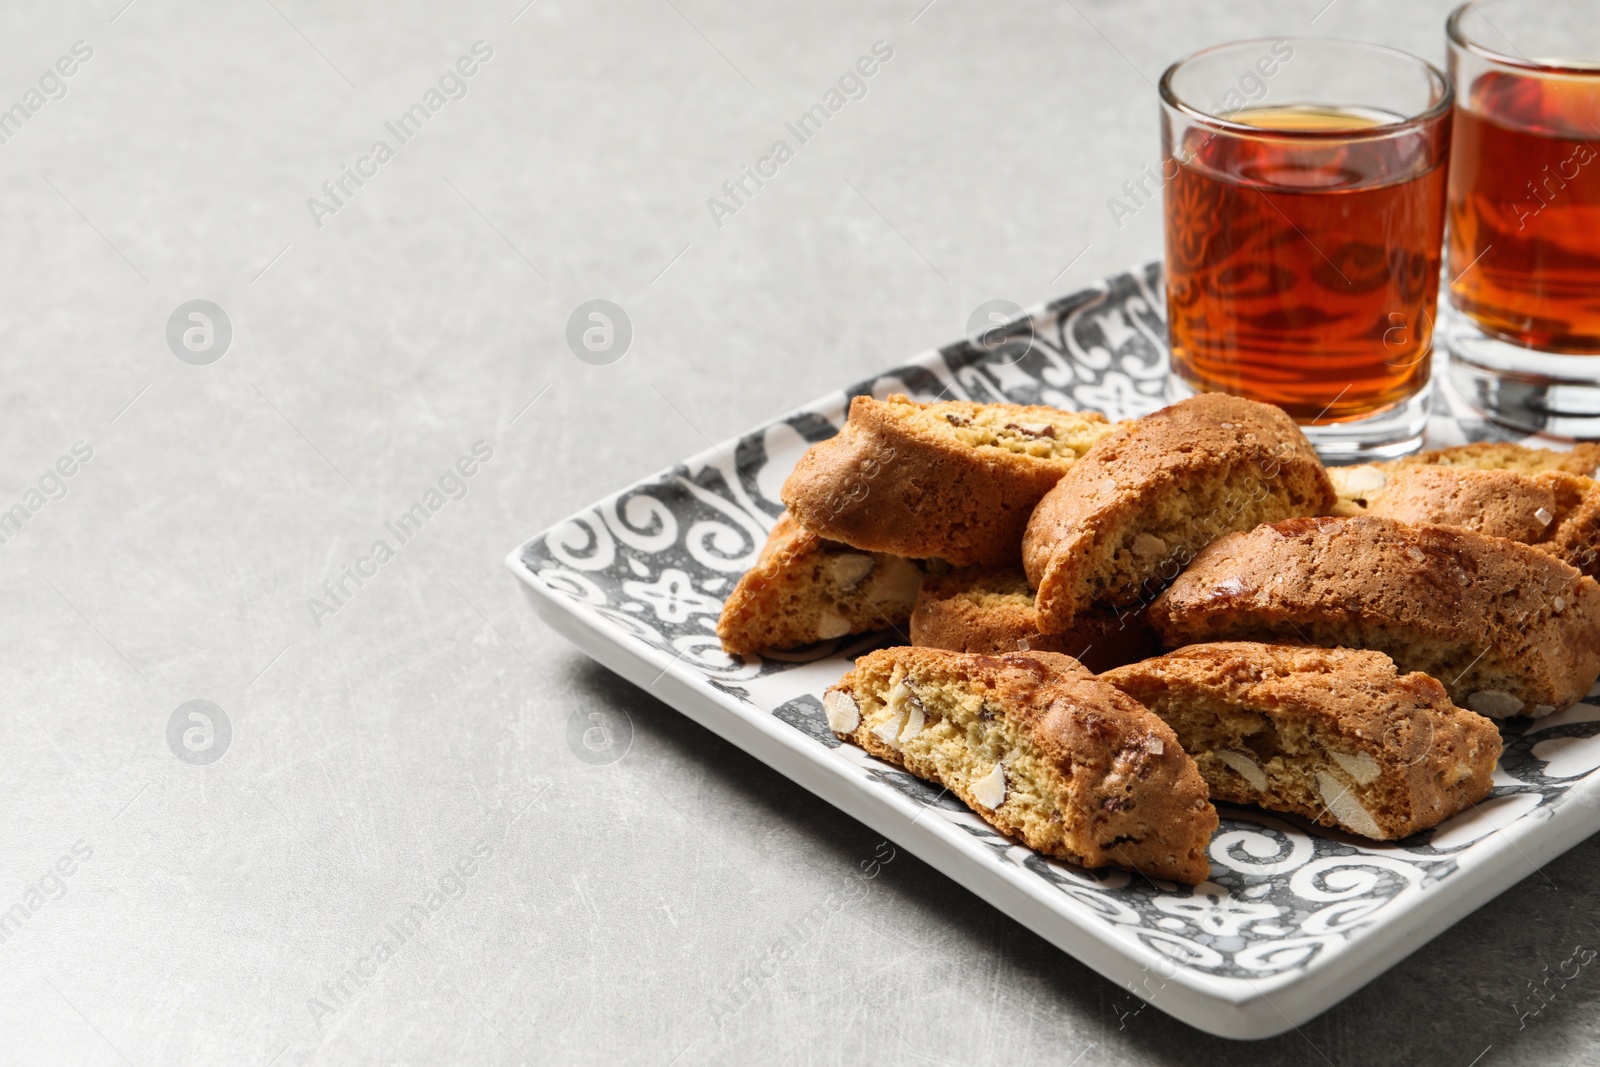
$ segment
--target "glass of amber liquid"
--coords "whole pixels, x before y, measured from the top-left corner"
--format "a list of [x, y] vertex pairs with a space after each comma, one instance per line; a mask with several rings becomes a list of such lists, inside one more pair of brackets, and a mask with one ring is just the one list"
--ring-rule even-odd
[[1459, 7], [1448, 20], [1449, 64], [1457, 89], [1449, 198], [1448, 278], [1451, 307], [1443, 332], [1451, 355], [1451, 382], [1486, 415], [1519, 428], [1582, 438], [1600, 438], [1600, 8], [1591, 0], [1498, 0]]
[[1297, 420], [1324, 458], [1335, 462], [1393, 457], [1419, 448], [1430, 409], [1432, 347], [1440, 274], [1452, 90], [1443, 73], [1420, 59], [1384, 47], [1336, 40], [1287, 38], [1236, 42], [1196, 53], [1168, 68], [1161, 81], [1168, 332], [1172, 363], [1169, 396], [1216, 390], [1279, 405]]

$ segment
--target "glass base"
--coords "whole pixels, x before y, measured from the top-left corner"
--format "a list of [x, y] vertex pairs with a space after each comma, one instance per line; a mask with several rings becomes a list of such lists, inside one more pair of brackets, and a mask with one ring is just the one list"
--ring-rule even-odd
[[[1324, 462], [1333, 465], [1374, 462], [1397, 458], [1417, 451], [1421, 448], [1432, 406], [1431, 379], [1411, 398], [1362, 419], [1315, 425], [1301, 424], [1301, 428]], [[1168, 374], [1166, 392], [1169, 403], [1196, 395], [1197, 391], [1175, 374]]]
[[1600, 439], [1600, 355], [1549, 353], [1515, 345], [1485, 333], [1469, 319], [1455, 311], [1442, 325], [1445, 342], [1450, 351], [1450, 382], [1474, 406], [1492, 420], [1523, 430], [1579, 439]]

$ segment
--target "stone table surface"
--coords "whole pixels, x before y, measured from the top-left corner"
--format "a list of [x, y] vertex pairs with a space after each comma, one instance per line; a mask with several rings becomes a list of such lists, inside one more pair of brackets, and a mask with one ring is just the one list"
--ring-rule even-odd
[[[1600, 945], [1600, 841], [1577, 846], [1318, 1019], [1265, 1043], [1229, 1043], [1131, 1005], [1125, 993], [901, 851], [864, 896], [811, 930], [805, 917], [883, 847], [873, 833], [581, 655], [538, 622], [501, 559], [514, 544], [594, 499], [807, 399], [963, 334], [972, 309], [993, 297], [1030, 305], [1160, 253], [1159, 208], [1124, 189], [1158, 161], [1155, 78], [1179, 54], [1246, 35], [1322, 34], [1370, 38], [1440, 60], [1446, 3], [1331, 0], [1182, 5], [1151, 0], [737, 4], [698, 0], [394, 0], [321, 4], [306, 0], [38, 0], [0, 8], [0, 322], [0, 512], [17, 508], [0, 544], [1, 755], [0, 1062], [23, 1064], [573, 1063], [1580, 1064], [1600, 1058], [1599, 977], [1586, 972], [1532, 1018], [1511, 1005], [1577, 945]], [[594, 298], [619, 304], [633, 329], [626, 356], [603, 366], [577, 359], [565, 339], [572, 310]], [[596, 766], [568, 747], [568, 719], [595, 711], [632, 728], [625, 756]], [[801, 145], [785, 129], [877, 47], [880, 59], [822, 131]], [[368, 555], [391, 521], [433, 498], [426, 525], [381, 563]], [[377, 960], [371, 945], [415, 903], [433, 904], [420, 931]], [[795, 150], [762, 185], [724, 193], [781, 138]], [[763, 980], [722, 1011], [710, 995], [755, 965]]]

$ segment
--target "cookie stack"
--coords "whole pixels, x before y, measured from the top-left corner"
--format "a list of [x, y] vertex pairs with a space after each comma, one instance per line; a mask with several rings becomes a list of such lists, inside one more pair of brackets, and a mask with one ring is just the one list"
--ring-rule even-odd
[[1045, 407], [855, 398], [844, 431], [807, 451], [782, 490], [787, 509], [759, 562], [727, 600], [718, 630], [728, 652], [743, 655], [875, 630], [898, 630], [902, 645], [871, 653], [823, 697], [831, 728], [842, 737], [955, 793], [993, 826], [1046, 854], [1090, 867], [1118, 866], [1176, 882], [1204, 881], [1216, 800], [1260, 806], [1373, 840], [1397, 840], [1434, 826], [1485, 797], [1502, 745], [1493, 718], [1544, 715], [1582, 698], [1600, 674], [1600, 485], [1593, 480], [1600, 455], [1481, 445], [1421, 454], [1395, 463], [1326, 471], [1294, 422], [1275, 406], [1205, 394], [1126, 424]]
[[1024, 528], [1038, 502], [1084, 454], [1116, 428], [1100, 413], [1072, 413], [1049, 407], [951, 401], [922, 404], [897, 394], [881, 401], [869, 396], [855, 396], [843, 431], [806, 451], [781, 490], [788, 512], [775, 524], [757, 563], [727, 598], [716, 630], [726, 652], [745, 655], [883, 629], [905, 631], [923, 573], [956, 565], [1017, 565]]

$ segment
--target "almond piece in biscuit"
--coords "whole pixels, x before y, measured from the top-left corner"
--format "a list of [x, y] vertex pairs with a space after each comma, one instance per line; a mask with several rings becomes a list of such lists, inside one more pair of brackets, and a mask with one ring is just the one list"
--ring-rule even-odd
[[1021, 570], [998, 568], [963, 568], [925, 578], [910, 619], [909, 631], [912, 645], [988, 654], [1022, 651], [1056, 652], [1071, 655], [1092, 671], [1098, 672], [1160, 653], [1161, 643], [1138, 610], [1094, 609], [1079, 616], [1069, 631], [1058, 634], [1042, 633], [1034, 603], [1034, 594]]
[[1044, 854], [1091, 868], [1117, 866], [1192, 885], [1209, 877], [1208, 844], [1218, 822], [1203, 779], [1169, 727], [1134, 700], [1099, 679], [1069, 656], [1046, 653], [1016, 653], [993, 657], [934, 649], [901, 647], [880, 650], [858, 659], [855, 668], [823, 696], [830, 722], [841, 737], [954, 793], [991, 825]]
[[1219, 640], [1255, 640], [1377, 650], [1388, 654], [1402, 671], [1422, 671], [1443, 683], [1454, 703], [1496, 718], [1519, 714], [1537, 717], [1581, 699], [1600, 675], [1600, 584], [1567, 564], [1526, 545], [1465, 530], [1362, 516], [1289, 520], [1230, 535], [1210, 545], [1149, 609], [1148, 619], [1169, 647]]
[[1214, 801], [1256, 805], [1378, 840], [1397, 840], [1436, 825], [1487, 796], [1503, 742], [1492, 721], [1452, 704], [1440, 683], [1423, 673], [1399, 674], [1393, 662], [1381, 652], [1239, 642], [1197, 644], [1105, 673], [1102, 678], [1142, 703], [1172, 726], [1185, 750], [1194, 758]]
[[1261, 522], [1323, 513], [1333, 502], [1333, 491], [1321, 462], [1296, 424], [1277, 407], [1219, 394], [1201, 394], [1135, 421], [1093, 447], [1041, 501], [1026, 528], [1022, 554], [1028, 579], [1038, 591], [1037, 609], [1045, 632], [1066, 632], [1090, 606], [1146, 603], [1206, 545], [1227, 532], [1252, 528]]
[[782, 487], [781, 498], [800, 524], [819, 535], [860, 549], [914, 558], [938, 558], [953, 564], [1016, 565], [1024, 527], [1036, 503], [1094, 443], [1114, 430], [1102, 414], [1044, 407], [950, 401], [921, 404], [896, 393], [883, 402], [866, 395], [853, 398], [845, 427], [834, 437], [810, 447]]
[[913, 561], [882, 553], [864, 553], [805, 531], [786, 513], [775, 524], [755, 566], [743, 575], [724, 603], [716, 629], [725, 651], [743, 656], [769, 649], [785, 649], [872, 630], [904, 628], [923, 575]]

